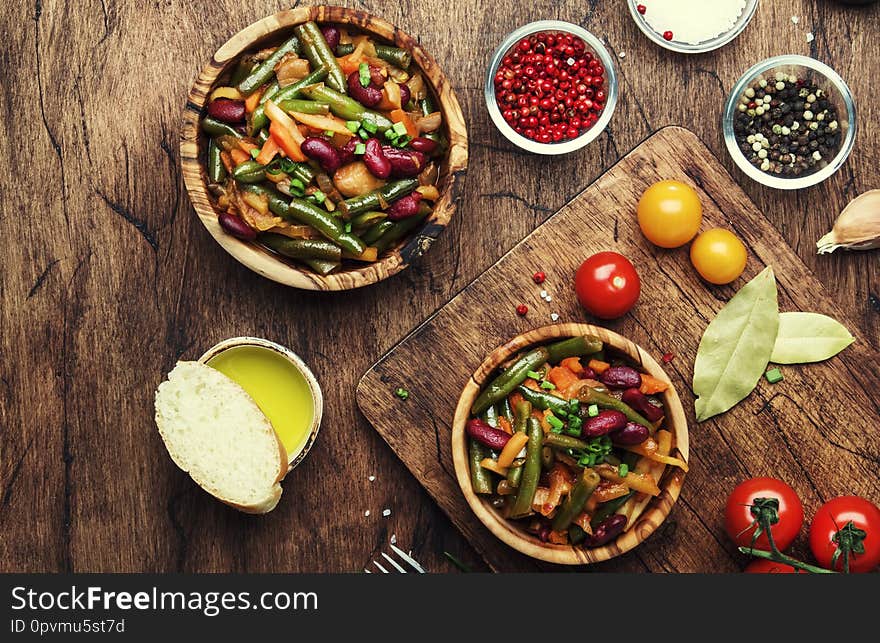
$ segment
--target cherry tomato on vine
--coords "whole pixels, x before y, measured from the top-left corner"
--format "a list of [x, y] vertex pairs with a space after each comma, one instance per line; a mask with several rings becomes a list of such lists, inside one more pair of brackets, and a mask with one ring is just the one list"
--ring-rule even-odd
[[794, 568], [795, 567], [778, 562], [765, 559], [756, 559], [747, 565], [744, 571], [746, 573], [755, 574], [802, 573], [808, 573]]
[[720, 285], [727, 284], [738, 278], [744, 270], [747, 262], [747, 253], [745, 247], [738, 237], [728, 230], [720, 228], [715, 228], [703, 232], [694, 240], [690, 250], [690, 258], [693, 265], [702, 278], [713, 284]]
[[638, 222], [643, 234], [651, 243], [664, 248], [677, 248], [687, 243], [697, 234], [702, 220], [702, 206], [696, 191], [690, 186], [682, 182], [671, 180], [664, 180], [656, 183], [645, 190], [637, 206]]
[[[795, 491], [786, 483], [776, 479], [767, 477], [756, 477], [742, 482], [736, 486], [728, 499], [725, 511], [725, 528], [728, 534], [739, 546], [752, 547], [752, 542], [762, 511], [768, 517], [774, 541], [779, 550], [783, 550], [790, 546], [800, 531], [804, 518], [803, 506]], [[770, 546], [766, 533], [761, 532], [753, 546], [758, 549], [769, 550]]]
[[817, 512], [812, 522], [809, 533], [811, 549], [820, 566], [837, 571], [845, 571], [845, 551], [849, 550], [849, 571], [857, 573], [869, 572], [880, 564], [880, 508], [865, 499], [854, 496], [843, 496], [827, 501]]
[[591, 314], [602, 319], [612, 319], [620, 317], [628, 312], [638, 300], [640, 293], [640, 279], [634, 267], [626, 257], [614, 252], [606, 251], [593, 255], [583, 262], [577, 271], [575, 279], [575, 290], [580, 304]]

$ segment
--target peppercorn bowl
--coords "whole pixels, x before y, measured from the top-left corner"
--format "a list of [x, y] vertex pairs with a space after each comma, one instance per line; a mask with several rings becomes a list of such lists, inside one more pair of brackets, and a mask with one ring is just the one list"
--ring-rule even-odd
[[610, 122], [618, 99], [618, 82], [613, 58], [598, 38], [578, 25], [558, 20], [543, 20], [527, 24], [511, 32], [494, 52], [487, 73], [484, 89], [485, 101], [491, 118], [497, 129], [511, 142], [520, 148], [533, 153], [545, 155], [560, 155], [580, 149], [596, 139]]
[[605, 561], [631, 550], [650, 536], [666, 518], [677, 500], [685, 477], [685, 470], [667, 465], [657, 483], [660, 492], [654, 496], [639, 496], [637, 503], [643, 511], [629, 513], [630, 522], [620, 534], [600, 546], [586, 547], [577, 545], [548, 543], [518, 522], [508, 520], [490, 496], [476, 494], [472, 480], [468, 425], [474, 405], [485, 396], [484, 388], [503, 365], [510, 365], [515, 355], [572, 338], [581, 338], [601, 341], [606, 350], [619, 356], [666, 387], [660, 398], [666, 413], [661, 425], [672, 434], [669, 455], [686, 463], [689, 456], [687, 420], [677, 392], [661, 366], [641, 347], [612, 331], [587, 324], [565, 323], [538, 328], [517, 336], [496, 349], [482, 362], [467, 382], [459, 398], [452, 425], [451, 443], [456, 479], [469, 505], [479, 520], [500, 540], [523, 554], [547, 562], [568, 565], [582, 565]]
[[[740, 14], [729, 28], [713, 37], [708, 38], [697, 43], [689, 42], [677, 38], [674, 32], [660, 32], [653, 27], [648, 16], [651, 4], [649, 0], [628, 0], [628, 4], [631, 15], [636, 24], [646, 37], [656, 44], [664, 48], [678, 53], [693, 54], [706, 53], [720, 48], [738, 37], [746, 28], [754, 16], [758, 5], [758, 0], [747, 0]], [[704, 6], [717, 13], [718, 8], [714, 3], [704, 2]], [[645, 11], [644, 15], [640, 7]]]
[[[234, 258], [258, 274], [283, 284], [309, 290], [348, 290], [378, 282], [399, 272], [426, 252], [454, 215], [467, 166], [467, 131], [455, 92], [435, 60], [410, 36], [390, 23], [360, 11], [339, 7], [319, 6], [288, 9], [257, 21], [231, 37], [214, 55], [198, 76], [189, 93], [183, 117], [180, 150], [184, 182], [197, 215], [216, 241]], [[210, 168], [212, 136], [206, 135], [203, 125], [216, 101], [214, 90], [225, 91], [240, 62], [274, 47], [284, 55], [286, 43], [293, 41], [294, 29], [302, 39], [301, 28], [317, 29], [316, 25], [336, 26], [355, 35], [364, 34], [386, 49], [405, 54], [410, 75], [417, 73], [438, 117], [439, 150], [430, 167], [433, 207], [423, 209], [411, 226], [398, 225], [398, 234], [388, 236], [384, 243], [367, 243], [349, 231], [353, 221], [337, 216], [330, 203], [319, 212], [314, 204], [323, 204], [325, 195], [321, 190], [309, 204], [302, 198], [284, 201], [293, 221], [303, 213], [293, 213], [294, 205], [311, 210], [309, 216], [321, 226], [308, 231], [312, 245], [328, 246], [337, 256], [329, 261], [313, 261], [307, 265], [297, 262], [295, 254], [261, 241], [249, 229], [262, 227], [237, 222], [221, 204]], [[383, 210], [402, 193], [380, 202]], [[311, 155], [301, 165], [319, 167]], [[323, 42], [327, 56], [346, 56], [330, 50]], [[390, 183], [414, 184], [415, 177]], [[272, 202], [272, 189], [259, 198]], [[324, 86], [317, 82], [306, 86], [310, 91]], [[291, 157], [285, 146], [277, 143], [284, 153], [282, 159]], [[320, 179], [320, 173], [313, 171], [314, 180]], [[407, 141], [418, 135], [408, 132]], [[246, 163], [236, 161], [236, 169]], [[240, 95], [237, 100], [247, 106]], [[360, 252], [361, 246], [371, 252]], [[230, 198], [238, 196], [234, 189]], [[279, 200], [275, 209], [282, 209]], [[286, 147], [298, 147], [288, 142]]]
[[847, 159], [852, 150], [857, 129], [856, 109], [851, 91], [842, 78], [830, 67], [812, 58], [798, 55], [782, 55], [761, 61], [745, 72], [730, 92], [722, 115], [722, 128], [726, 147], [737, 166], [749, 177], [765, 186], [786, 190], [802, 189], [820, 183], [835, 173]]

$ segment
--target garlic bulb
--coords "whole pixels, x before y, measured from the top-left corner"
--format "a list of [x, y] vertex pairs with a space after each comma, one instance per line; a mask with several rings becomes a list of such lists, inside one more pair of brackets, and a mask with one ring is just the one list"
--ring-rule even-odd
[[875, 189], [864, 193], [852, 200], [840, 214], [831, 231], [820, 239], [817, 243], [818, 254], [830, 253], [839, 248], [844, 248], [854, 250], [865, 250], [880, 248], [880, 189]]

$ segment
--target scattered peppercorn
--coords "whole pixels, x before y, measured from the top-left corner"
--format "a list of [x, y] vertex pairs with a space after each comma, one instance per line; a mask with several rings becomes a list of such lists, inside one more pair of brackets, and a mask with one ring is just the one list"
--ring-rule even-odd
[[545, 273], [541, 271], [537, 271], [539, 272], [534, 273], [533, 278], [534, 283], [537, 284], [541, 284], [545, 281], [546, 277]]
[[662, 34], [664, 39], [668, 41], [672, 41], [674, 36], [672, 31], [667, 30]]
[[394, 393], [396, 396], [402, 400], [407, 400], [409, 396], [409, 391], [401, 387], [396, 389]]
[[824, 91], [813, 82], [777, 71], [772, 77], [761, 78], [745, 90], [739, 102], [733, 128], [737, 145], [751, 164], [765, 173], [787, 177], [795, 177], [809, 175], [825, 167], [840, 149], [841, 135], [836, 109]]
[[596, 124], [604, 107], [606, 98], [604, 66], [595, 54], [587, 49], [585, 42], [575, 35], [559, 32], [539, 32], [519, 41], [503, 58], [494, 78], [496, 99], [503, 118], [518, 134], [543, 144], [553, 143], [576, 138]]
[[525, 304], [521, 304], [516, 307], [516, 313], [521, 316], [525, 316], [528, 312], [528, 308]]
[[661, 361], [664, 363], [669, 363], [674, 360], [675, 355], [671, 352], [667, 352], [662, 356]]
[[646, 10], [647, 10], [646, 6], [642, 4], [638, 4], [640, 5], [637, 5], [637, 10], [639, 14], [644, 15], [646, 14]]

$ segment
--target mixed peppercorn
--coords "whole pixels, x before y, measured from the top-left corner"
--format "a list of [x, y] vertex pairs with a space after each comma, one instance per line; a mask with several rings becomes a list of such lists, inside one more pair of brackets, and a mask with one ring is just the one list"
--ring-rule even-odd
[[494, 78], [496, 98], [504, 120], [520, 135], [540, 143], [552, 143], [576, 138], [589, 129], [597, 122], [606, 102], [605, 68], [580, 37], [565, 33], [541, 32], [519, 41], [503, 59]]
[[734, 121], [734, 132], [738, 146], [752, 165], [767, 173], [792, 178], [811, 174], [826, 166], [840, 149], [841, 133], [836, 110], [825, 91], [813, 82], [780, 72], [771, 78], [762, 78], [746, 89], [738, 105], [738, 113]]

